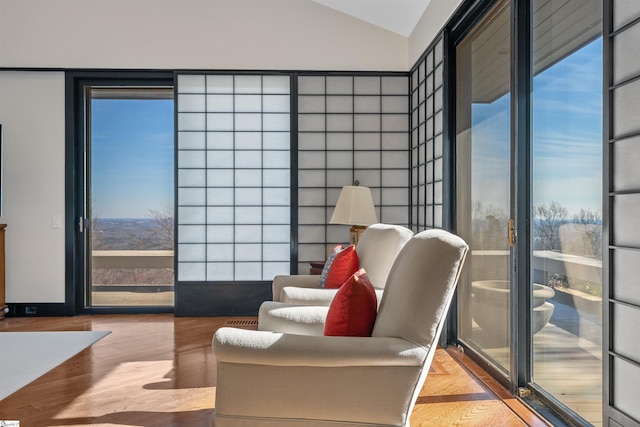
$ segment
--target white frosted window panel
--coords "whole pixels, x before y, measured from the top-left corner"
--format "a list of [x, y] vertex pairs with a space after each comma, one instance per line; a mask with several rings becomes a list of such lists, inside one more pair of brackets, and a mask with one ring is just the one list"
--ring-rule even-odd
[[420, 187], [416, 189], [417, 191], [417, 198], [413, 199], [418, 201], [419, 205], [423, 206], [426, 202], [426, 187], [422, 185]]
[[426, 186], [426, 204], [432, 205], [433, 203], [433, 194], [434, 192], [433, 185], [434, 184], [430, 183]]
[[291, 237], [290, 228], [288, 225], [263, 225], [263, 241], [269, 243], [278, 243], [289, 242]]
[[204, 261], [206, 252], [204, 244], [178, 244], [178, 262], [191, 262]]
[[437, 135], [442, 133], [443, 129], [443, 122], [442, 111], [437, 113], [434, 120], [435, 122], [435, 128], [434, 126], [435, 134]]
[[235, 164], [236, 168], [262, 168], [262, 162], [261, 151], [253, 150], [249, 150], [245, 151], [235, 151]]
[[408, 207], [391, 207], [385, 206], [381, 208], [381, 215], [380, 222], [387, 223], [403, 225], [407, 224], [408, 216]]
[[258, 225], [242, 225], [244, 226], [235, 227], [235, 243], [254, 243], [262, 241], [262, 226]]
[[435, 227], [442, 228], [443, 224], [443, 220], [442, 207], [441, 205], [438, 205], [434, 206], [434, 219], [433, 223]]
[[308, 171], [302, 170], [298, 172], [298, 188], [313, 187], [324, 187], [325, 183], [325, 170], [310, 170]]
[[207, 142], [207, 149], [221, 149], [234, 150], [234, 132], [221, 132], [217, 131], [215, 132], [207, 132], [206, 136]]
[[433, 74], [430, 74], [427, 79], [426, 82], [426, 90], [427, 94], [432, 94], [434, 90], [434, 78]]
[[352, 133], [330, 133], [326, 135], [326, 150], [351, 150], [353, 146], [353, 139], [354, 137]]
[[409, 201], [409, 196], [407, 188], [382, 188], [381, 191], [381, 204], [386, 205], [408, 205]]
[[298, 127], [300, 132], [320, 132], [325, 130], [325, 114], [298, 114]]
[[236, 187], [261, 187], [263, 184], [261, 171], [259, 169], [253, 170], [240, 169], [235, 171], [235, 181], [234, 183]]
[[419, 122], [418, 111], [420, 110], [416, 109], [411, 112], [412, 122], [413, 127], [415, 128], [416, 124]]
[[382, 170], [382, 185], [385, 187], [408, 187], [408, 172], [405, 168], [405, 170]]
[[234, 120], [233, 122], [234, 115], [230, 113], [207, 113], [207, 130], [212, 131], [234, 131]]
[[[330, 208], [331, 214], [333, 213], [333, 208], [336, 204], [340, 193], [341, 191], [341, 187], [337, 187], [339, 188], [327, 188], [326, 193], [326, 198], [327, 202], [326, 205], [331, 207]], [[368, 186], [368, 185], [360, 183], [363, 185]], [[372, 196], [373, 194], [373, 188], [372, 190]], [[374, 200], [374, 205], [375, 203], [375, 198]], [[332, 215], [329, 215], [329, 219], [330, 217]], [[349, 184], [344, 184], [347, 185], [351, 185]]]
[[331, 151], [327, 153], [327, 168], [332, 169], [348, 168], [352, 168], [353, 162], [353, 152], [349, 151]]
[[382, 77], [381, 79], [382, 95], [405, 95], [408, 93], [408, 89], [409, 79], [406, 77]]
[[290, 76], [272, 76], [266, 75], [262, 77], [262, 89], [263, 93], [270, 94], [288, 94], [290, 91]]
[[298, 167], [301, 169], [325, 169], [325, 153], [321, 151], [303, 151], [298, 154]]
[[248, 207], [238, 206], [235, 210], [235, 220], [234, 218], [236, 224], [260, 224], [262, 221], [261, 209], [254, 207]]
[[205, 109], [205, 95], [185, 94], [179, 94], [177, 101], [177, 112], [203, 112]]
[[323, 94], [325, 91], [325, 77], [307, 76], [302, 76], [298, 78], [298, 89], [299, 93], [304, 94]]
[[356, 132], [377, 131], [381, 131], [381, 119], [379, 114], [354, 114], [354, 129]]
[[310, 189], [304, 188], [298, 190], [298, 204], [301, 206], [318, 206], [325, 205], [325, 189]]
[[207, 224], [233, 224], [234, 218], [234, 208], [229, 206], [219, 206], [211, 207], [211, 206], [207, 208], [207, 214], [206, 218], [207, 220]]
[[207, 167], [211, 169], [224, 169], [233, 168], [234, 164], [233, 151], [225, 150], [209, 150], [206, 154]]
[[213, 206], [232, 206], [234, 202], [233, 193], [233, 188], [207, 188], [207, 201], [208, 205]]
[[354, 150], [379, 150], [381, 142], [381, 137], [379, 133], [359, 133], [354, 135]]
[[443, 139], [442, 135], [439, 135], [435, 137], [434, 144], [434, 155], [436, 158], [444, 156], [443, 155]]
[[178, 212], [179, 224], [204, 224], [206, 215], [206, 208], [202, 207], [179, 207]]
[[196, 206], [202, 206], [206, 204], [206, 193], [204, 188], [181, 188], [178, 192], [178, 205], [183, 206], [187, 205]]
[[325, 96], [309, 95], [307, 96], [301, 95], [298, 98], [298, 113], [325, 113]]
[[326, 78], [326, 94], [349, 94], [353, 92], [353, 77], [349, 76], [330, 76]]
[[428, 118], [426, 122], [426, 133], [425, 137], [428, 139], [429, 139], [433, 138], [434, 132], [433, 117], [429, 118]]
[[402, 150], [407, 148], [409, 144], [409, 135], [405, 132], [401, 133], [385, 133], [381, 135], [382, 142], [381, 142], [383, 150], [391, 150], [398, 149]]
[[359, 151], [355, 153], [355, 160], [354, 164], [356, 169], [380, 169], [381, 163], [381, 152], [367, 151]]
[[205, 151], [198, 150], [190, 151], [180, 150], [178, 157], [178, 167], [182, 169], [188, 168], [192, 169], [205, 168], [205, 159], [206, 161]]
[[288, 206], [290, 202], [290, 188], [263, 188], [263, 204], [273, 206]]
[[425, 151], [427, 146], [424, 144], [422, 144], [418, 147], [417, 151], [417, 155], [419, 160], [419, 163], [423, 163], [425, 160], [426, 156]]
[[380, 200], [381, 202], [380, 195], [380, 188], [374, 187], [370, 187], [370, 188], [372, 195], [373, 200], [376, 207], [380, 205]]
[[276, 168], [274, 169], [288, 168], [290, 164], [290, 151], [262, 151], [263, 165], [264, 168]]
[[329, 187], [340, 187], [347, 185], [351, 185], [353, 182], [353, 172], [350, 170], [331, 170], [327, 172], [326, 181], [326, 185]]
[[415, 69], [411, 75], [411, 89], [414, 90], [417, 88], [417, 83], [419, 79], [418, 73], [418, 69]]
[[178, 281], [202, 281], [206, 279], [206, 271], [204, 263], [188, 263], [180, 263], [178, 267]]
[[262, 128], [262, 114], [256, 113], [238, 113], [234, 115], [234, 120], [233, 124], [235, 131], [260, 131]]
[[290, 224], [290, 212], [289, 207], [267, 206], [262, 208], [263, 222], [269, 224]]
[[262, 134], [263, 144], [263, 148], [267, 150], [272, 150], [276, 149], [285, 150], [289, 150], [291, 145], [290, 136], [290, 132], [270, 132]]
[[288, 261], [286, 262], [278, 262], [280, 263], [272, 262], [267, 262], [262, 264], [263, 273], [262, 280], [268, 281], [272, 281], [276, 275], [290, 275], [290, 265]]
[[[427, 108], [425, 103], [421, 103], [419, 107], [417, 111], [418, 111], [418, 119], [413, 123], [418, 123], [424, 120], [427, 114], [426, 109]], [[428, 115], [431, 115], [431, 113], [428, 113]], [[432, 104], [428, 103], [430, 107], [430, 105]]]
[[290, 169], [270, 169], [262, 171], [262, 187], [290, 187]]
[[204, 169], [194, 170], [187, 170], [183, 169], [178, 171], [178, 187], [204, 187], [206, 184], [206, 175]]
[[353, 110], [353, 96], [327, 96], [326, 101], [326, 111], [329, 113], [351, 113]]
[[427, 207], [426, 214], [425, 222], [426, 226], [431, 227], [435, 226], [434, 225], [433, 215], [433, 211], [432, 207]]
[[382, 113], [395, 113], [404, 114], [408, 113], [408, 98], [405, 96], [383, 96], [382, 99]]
[[275, 113], [267, 113], [263, 115], [263, 130], [266, 132], [270, 132], [274, 131], [278, 132], [289, 131], [290, 127], [290, 122], [291, 118], [289, 114]]
[[207, 264], [207, 268], [206, 275], [208, 281], [230, 281], [234, 280], [234, 263], [212, 262]]
[[438, 182], [434, 183], [434, 203], [437, 204], [442, 204], [442, 182]]
[[235, 193], [235, 205], [240, 206], [259, 206], [262, 202], [261, 198], [262, 194], [262, 189], [258, 188], [236, 188]]
[[[412, 181], [414, 184], [415, 185], [416, 183], [420, 183], [418, 179], [418, 167], [412, 167], [411, 174], [412, 172]], [[414, 164], [418, 164], [415, 161], [415, 156], [414, 159]]]
[[206, 89], [207, 93], [233, 93], [233, 85], [234, 81], [233, 76], [229, 75], [208, 75], [206, 79]]
[[408, 121], [408, 116], [405, 114], [383, 114], [382, 117], [382, 132], [406, 132], [409, 126]]
[[433, 162], [430, 162], [426, 164], [427, 169], [426, 172], [426, 180], [429, 182], [433, 182]]
[[[426, 66], [426, 72], [429, 73], [433, 70], [434, 58], [434, 54], [432, 49], [428, 54], [428, 55], [424, 63]], [[424, 78], [424, 74], [423, 76], [420, 78]]]
[[434, 167], [434, 180], [437, 181], [442, 181], [443, 179], [443, 169], [442, 164], [443, 166], [442, 158], [438, 158], [440, 159], [435, 160]]
[[261, 95], [235, 95], [234, 102], [234, 112], [262, 112], [262, 99]]
[[439, 64], [435, 70], [434, 73], [434, 87], [437, 88], [441, 87], [443, 83], [443, 79], [442, 68], [443, 70], [442, 64]]
[[381, 88], [381, 82], [380, 77], [356, 77], [354, 80], [354, 92], [356, 95], [363, 94], [380, 94]]
[[262, 279], [262, 264], [259, 262], [243, 262], [241, 263], [236, 263], [234, 267], [234, 273], [236, 281], [254, 281]]
[[229, 243], [233, 242], [234, 238], [234, 227], [229, 225], [206, 225], [207, 235], [207, 243]]
[[205, 149], [205, 134], [201, 132], [178, 132], [178, 149]]
[[433, 150], [434, 142], [434, 141], [435, 140], [431, 139], [427, 141], [426, 146], [426, 151], [425, 156], [427, 157], [421, 157], [427, 161], [429, 161], [433, 160], [434, 156], [433, 157], [434, 148]]
[[207, 187], [230, 187], [234, 185], [234, 173], [233, 169], [208, 169], [207, 172]]
[[207, 112], [232, 112], [234, 109], [234, 96], [229, 94], [214, 94], [210, 95], [207, 95], [206, 101], [207, 103]]
[[238, 150], [259, 150], [262, 146], [262, 142], [261, 133], [257, 132], [235, 132], [235, 148]]
[[205, 243], [206, 237], [206, 230], [205, 226], [201, 225], [179, 225], [178, 227], [179, 243]]
[[298, 147], [299, 151], [306, 150], [324, 150], [325, 146], [325, 134], [319, 133], [300, 133], [298, 137]]
[[435, 92], [434, 97], [434, 107], [435, 111], [440, 111], [443, 107], [443, 92], [442, 87]]
[[262, 111], [267, 112], [271, 112], [290, 113], [290, 95], [263, 95], [262, 100]]
[[382, 168], [407, 168], [409, 164], [409, 157], [407, 151], [384, 151], [381, 156], [382, 160]]
[[[419, 183], [423, 183], [427, 181], [427, 177], [426, 174], [427, 170], [426, 168], [426, 164], [422, 164], [419, 166], [418, 173], [418, 181]], [[431, 182], [431, 180], [428, 181]]]
[[327, 230], [327, 241], [330, 242], [339, 243], [345, 245], [349, 243], [349, 231], [350, 227], [345, 225], [330, 225]]
[[[325, 245], [321, 244], [300, 244], [298, 248], [298, 256], [300, 260], [326, 260], [328, 256], [326, 255]], [[308, 262], [305, 267], [307, 269], [305, 274], [308, 274], [309, 270]]]
[[178, 85], [178, 93], [205, 93], [205, 75], [182, 75], [178, 75], [177, 81]]
[[205, 113], [178, 113], [178, 131], [205, 131]]
[[348, 132], [353, 130], [353, 119], [351, 114], [326, 114], [326, 121], [327, 131], [334, 132]]
[[254, 94], [262, 92], [262, 80], [261, 76], [243, 75], [236, 75], [234, 83], [235, 93], [250, 93]]
[[234, 248], [233, 244], [208, 244], [206, 248], [207, 248], [206, 260], [210, 262], [216, 262], [233, 261], [234, 252]]
[[381, 178], [379, 170], [357, 170], [354, 174], [354, 180], [358, 180], [361, 185], [372, 187], [379, 187], [381, 184]]
[[299, 228], [299, 243], [307, 243], [324, 242], [325, 236], [325, 225], [300, 225]]
[[380, 97], [376, 95], [377, 96], [354, 96], [354, 113], [381, 113], [381, 102]]
[[235, 260], [238, 261], [261, 261], [262, 257], [262, 244], [245, 243], [247, 244], [236, 244], [234, 248]]
[[328, 222], [325, 216], [325, 208], [319, 207], [299, 207], [298, 210], [298, 224], [323, 224]]

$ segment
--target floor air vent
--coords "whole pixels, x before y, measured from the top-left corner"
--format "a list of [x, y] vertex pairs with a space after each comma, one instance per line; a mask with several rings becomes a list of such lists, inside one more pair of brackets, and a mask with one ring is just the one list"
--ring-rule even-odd
[[225, 326], [256, 326], [258, 325], [258, 321], [256, 320], [228, 320], [225, 324]]

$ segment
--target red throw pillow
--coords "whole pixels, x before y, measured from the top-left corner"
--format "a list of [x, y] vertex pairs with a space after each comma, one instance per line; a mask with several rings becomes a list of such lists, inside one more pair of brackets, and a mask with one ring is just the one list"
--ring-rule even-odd
[[323, 288], [338, 288], [358, 270], [359, 266], [359, 261], [355, 245], [350, 245], [338, 252], [330, 263]]
[[377, 298], [375, 290], [368, 277], [364, 269], [359, 269], [339, 289], [330, 306], [325, 323], [324, 336], [371, 336], [377, 313]]

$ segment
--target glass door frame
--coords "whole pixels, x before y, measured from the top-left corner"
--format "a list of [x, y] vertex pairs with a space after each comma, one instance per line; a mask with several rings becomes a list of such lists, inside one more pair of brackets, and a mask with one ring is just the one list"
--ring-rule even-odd
[[88, 127], [86, 120], [86, 89], [95, 86], [115, 87], [119, 86], [126, 87], [174, 87], [174, 72], [154, 71], [74, 71], [65, 73], [65, 123], [66, 133], [65, 156], [65, 282], [65, 315], [88, 314], [99, 314], [173, 313], [173, 307], [168, 306], [130, 307], [92, 307], [87, 304], [87, 288], [86, 235], [84, 231], [86, 204], [86, 192], [85, 169], [86, 155], [85, 138]]

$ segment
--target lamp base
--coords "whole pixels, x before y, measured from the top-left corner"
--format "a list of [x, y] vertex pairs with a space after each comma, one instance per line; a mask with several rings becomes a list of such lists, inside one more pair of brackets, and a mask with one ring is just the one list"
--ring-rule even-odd
[[350, 229], [350, 244], [354, 244], [357, 245], [361, 233], [365, 230], [366, 230], [367, 226], [352, 225]]

